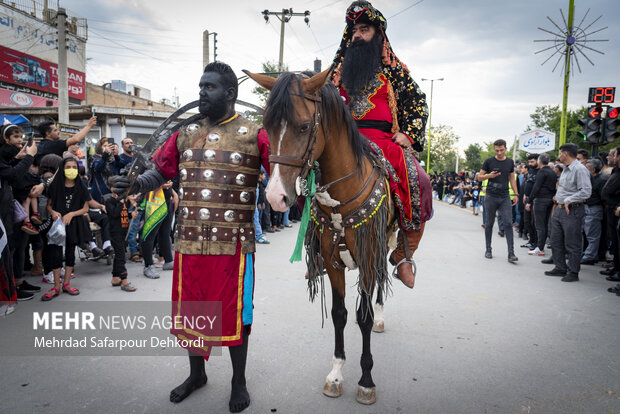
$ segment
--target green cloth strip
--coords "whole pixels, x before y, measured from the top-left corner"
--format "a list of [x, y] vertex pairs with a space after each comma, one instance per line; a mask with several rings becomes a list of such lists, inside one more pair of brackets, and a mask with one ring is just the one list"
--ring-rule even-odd
[[306, 197], [296, 243], [294, 251], [292, 255], [289, 259], [290, 263], [301, 261], [302, 257], [301, 253], [310, 218], [310, 211], [311, 201], [316, 191], [315, 173], [314, 169], [311, 169], [306, 178], [310, 188], [310, 192]]

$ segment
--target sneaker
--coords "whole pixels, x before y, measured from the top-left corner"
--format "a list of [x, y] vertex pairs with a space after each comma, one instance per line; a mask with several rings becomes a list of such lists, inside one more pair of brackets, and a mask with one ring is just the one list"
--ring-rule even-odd
[[20, 301], [26, 301], [32, 299], [34, 296], [34, 294], [23, 290], [18, 287], [17, 288], [17, 300]]
[[162, 267], [162, 270], [166, 271], [173, 270], [174, 268], [174, 262], [166, 262], [168, 263], [164, 263]]
[[147, 267], [145, 267], [143, 271], [144, 276], [151, 279], [156, 279], [160, 277], [159, 273], [158, 273], [153, 265]]
[[270, 244], [270, 242], [263, 234], [260, 238], [256, 239], [256, 242], [262, 244]]
[[540, 250], [537, 246], [536, 248], [528, 251], [529, 256], [530, 255], [545, 256], [545, 254], [544, 250]]
[[13, 305], [1, 305], [0, 308], [0, 316], [7, 316], [11, 314], [15, 311], [15, 309]]
[[33, 285], [29, 283], [25, 280], [24, 279], [21, 285], [19, 285], [19, 286], [21, 290], [29, 292], [37, 292], [41, 290], [41, 287]]
[[505, 235], [504, 231], [498, 231], [498, 235], [501, 237], [505, 237]]
[[492, 259], [492, 253], [491, 249], [487, 249], [485, 253], [485, 258], [490, 259]]
[[38, 235], [39, 233], [40, 232], [36, 229], [34, 227], [31, 222], [23, 222], [25, 223], [21, 226], [21, 230], [30, 235]]
[[154, 266], [157, 268], [163, 268], [164, 262], [165, 261], [157, 261]]
[[54, 279], [53, 272], [46, 273], [48, 274], [43, 275], [42, 280], [43, 283], [54, 284]]
[[508, 261], [512, 263], [516, 262], [518, 261], [518, 257], [513, 253], [509, 253], [508, 256]]

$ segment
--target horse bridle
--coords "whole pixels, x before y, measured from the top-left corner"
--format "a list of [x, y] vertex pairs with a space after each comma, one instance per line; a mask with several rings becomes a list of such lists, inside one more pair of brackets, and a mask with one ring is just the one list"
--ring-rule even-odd
[[307, 94], [299, 95], [304, 97], [304, 98], [314, 102], [315, 110], [314, 117], [314, 121], [307, 146], [302, 157], [289, 156], [283, 155], [270, 155], [269, 158], [270, 163], [271, 163], [300, 168], [300, 172], [297, 181], [305, 179], [309, 171], [313, 168], [312, 155], [315, 143], [316, 143], [319, 124], [320, 124], [321, 116], [319, 103], [322, 101], [317, 91], [314, 95]]

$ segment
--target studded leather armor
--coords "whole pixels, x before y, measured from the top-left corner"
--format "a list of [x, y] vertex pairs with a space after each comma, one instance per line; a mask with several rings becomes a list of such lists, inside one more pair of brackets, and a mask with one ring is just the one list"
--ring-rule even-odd
[[209, 124], [205, 119], [183, 128], [177, 138], [177, 146], [180, 156], [179, 162], [180, 180], [180, 209], [175, 234], [175, 250], [184, 254], [223, 255], [234, 255], [239, 241], [244, 254], [255, 252], [255, 239], [253, 222], [257, 182], [260, 169], [260, 156], [257, 139], [258, 127], [250, 121], [238, 116], [231, 120], [214, 126]]

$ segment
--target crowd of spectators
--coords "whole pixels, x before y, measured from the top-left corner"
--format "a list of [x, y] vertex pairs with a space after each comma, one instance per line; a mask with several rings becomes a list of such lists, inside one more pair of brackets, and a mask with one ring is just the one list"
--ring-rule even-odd
[[[575, 160], [586, 168], [589, 174], [591, 190], [586, 200], [569, 203], [569, 212], [583, 204], [583, 216], [579, 224], [580, 228], [577, 246], [579, 254], [579, 265], [591, 266], [601, 264], [603, 268], [600, 272], [608, 281], [619, 283], [608, 290], [620, 295], [620, 229], [619, 223], [620, 208], [620, 146], [608, 152], [601, 152], [592, 157], [587, 150], [575, 148]], [[519, 238], [524, 240], [520, 247], [526, 249], [529, 255], [541, 257], [543, 263], [556, 265], [549, 276], [566, 276], [571, 270], [554, 262], [551, 246], [552, 234], [554, 226], [551, 220], [558, 206], [556, 195], [562, 174], [570, 164], [550, 160], [550, 156], [546, 154], [527, 154], [527, 161], [514, 163], [517, 193], [510, 188], [510, 197], [514, 204], [511, 209], [512, 217], [511, 223], [504, 223], [498, 219], [498, 235], [504, 237], [506, 224], [512, 226]], [[432, 176], [434, 198], [464, 208], [470, 207], [474, 215], [482, 211], [482, 225], [484, 229], [489, 218], [484, 208], [487, 182], [479, 179], [479, 172], [472, 171], [459, 173], [453, 172], [438, 173]], [[579, 278], [574, 274], [572, 279], [565, 277], [566, 281], [575, 281]]]
[[[118, 143], [114, 139], [105, 137], [100, 139], [89, 156], [85, 157], [78, 147], [96, 123], [96, 117], [92, 117], [84, 128], [68, 139], [62, 139], [55, 123], [45, 123], [38, 126], [38, 143], [26, 138], [22, 129], [15, 125], [4, 125], [0, 131], [0, 313], [5, 314], [13, 312], [15, 301], [29, 300], [41, 291], [41, 286], [24, 280], [24, 273], [29, 271], [32, 276], [42, 276], [42, 282], [55, 285], [40, 297], [45, 301], [51, 300], [62, 292], [78, 296], [79, 290], [70, 283], [75, 276], [76, 250], [81, 260], [97, 260], [108, 257], [112, 263], [111, 285], [130, 293], [138, 289], [128, 278], [126, 260], [144, 264], [142, 274], [148, 278], [160, 278], [160, 270], [173, 270], [174, 225], [179, 203], [177, 179], [168, 182], [158, 189], [148, 193], [125, 197], [114, 191], [114, 183], [119, 176], [126, 175], [133, 160], [135, 146], [132, 138], [125, 138]], [[257, 188], [255, 217], [256, 241], [261, 244], [269, 244], [267, 233], [280, 232], [301, 219], [300, 209], [295, 205], [285, 213], [273, 211], [264, 198], [268, 177], [263, 170]], [[50, 233], [56, 235], [59, 227], [65, 229], [62, 243], [50, 243]], [[157, 210], [166, 214], [151, 214]]]

